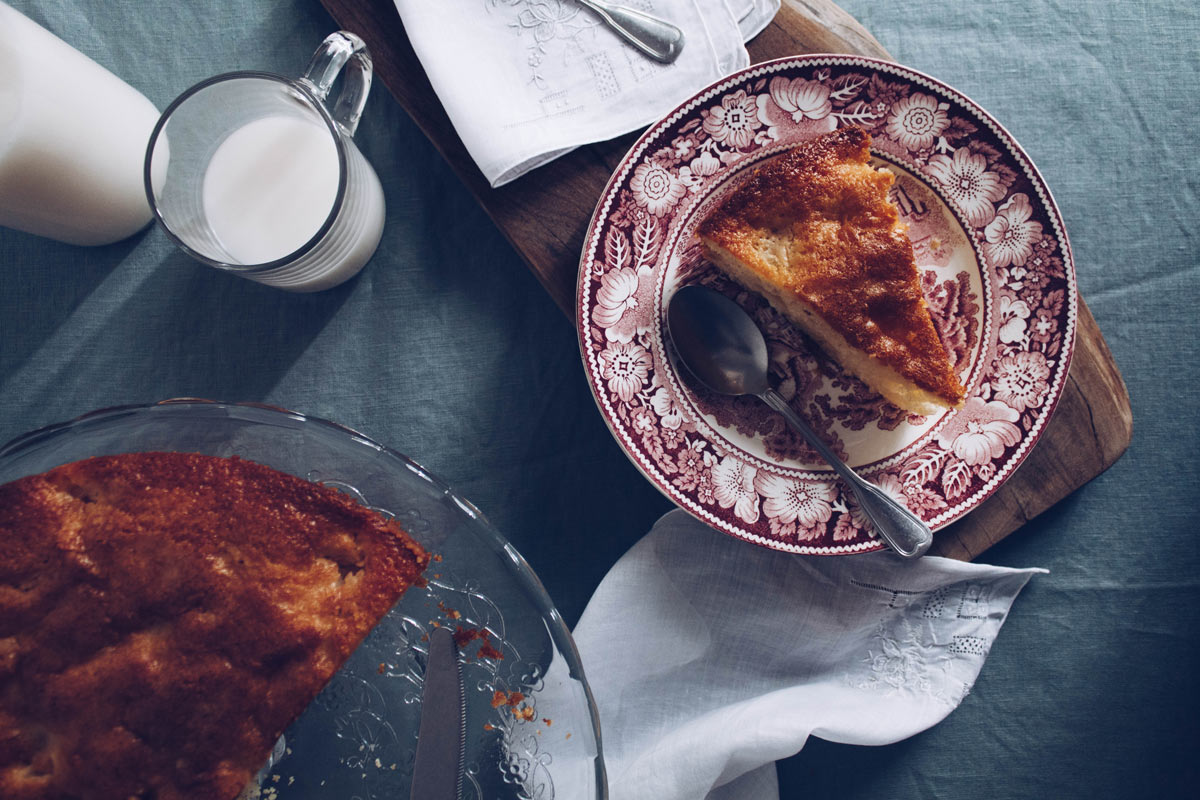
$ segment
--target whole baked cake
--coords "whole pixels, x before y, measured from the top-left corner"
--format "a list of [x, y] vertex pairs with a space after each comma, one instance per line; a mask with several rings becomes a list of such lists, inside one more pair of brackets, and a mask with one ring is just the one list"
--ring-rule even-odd
[[765, 164], [740, 186], [699, 226], [699, 236], [714, 263], [738, 282], [764, 296], [778, 310], [817, 341], [840, 364], [900, 408], [923, 414], [963, 404], [965, 393], [926, 308], [911, 244], [896, 209], [886, 196], [895, 176], [870, 164], [870, 137], [858, 127], [846, 127], [801, 143], [785, 155]]
[[0, 486], [0, 798], [7, 800], [231, 800], [266, 761], [273, 744], [410, 584], [420, 581], [429, 556], [397, 524], [339, 492], [246, 460], [174, 453], [140, 453], [88, 459]]

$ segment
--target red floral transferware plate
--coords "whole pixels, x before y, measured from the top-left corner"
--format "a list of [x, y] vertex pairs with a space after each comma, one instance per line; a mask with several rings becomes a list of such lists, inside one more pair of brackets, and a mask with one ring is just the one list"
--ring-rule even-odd
[[[983, 108], [937, 80], [892, 63], [848, 56], [803, 56], [756, 65], [704, 90], [644, 134], [621, 162], [598, 205], [586, 237], [577, 286], [577, 322], [588, 381], [607, 424], [636, 466], [671, 499], [705, 522], [735, 536], [777, 549], [810, 554], [849, 554], [881, 549], [885, 546], [833, 473], [781, 418], [754, 397], [728, 398], [705, 390], [673, 360], [665, 334], [665, 309], [674, 291], [684, 284], [705, 283], [733, 298], [752, 314], [768, 339], [772, 384], [850, 464], [937, 529], [973, 510], [1008, 478], [1037, 440], [1064, 388], [1076, 329], [1077, 299], [1073, 261], [1062, 219], [1040, 174], [1012, 137]], [[963, 409], [924, 418], [899, 410], [843, 371], [762, 299], [723, 276], [705, 260], [695, 230], [699, 222], [755, 168], [797, 142], [850, 124], [870, 132], [874, 161], [897, 174], [891, 197], [908, 225], [933, 322], [969, 394]]]

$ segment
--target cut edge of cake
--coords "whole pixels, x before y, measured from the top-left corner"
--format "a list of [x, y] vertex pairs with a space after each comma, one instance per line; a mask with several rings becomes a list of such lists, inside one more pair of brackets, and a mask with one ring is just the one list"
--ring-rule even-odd
[[737, 282], [761, 295], [778, 311], [813, 339], [847, 371], [856, 376], [894, 405], [917, 414], [931, 415], [962, 406], [963, 400], [953, 406], [940, 396], [918, 386], [895, 370], [852, 345], [828, 324], [812, 306], [769, 285], [727, 250], [714, 243], [705, 242], [710, 258]]

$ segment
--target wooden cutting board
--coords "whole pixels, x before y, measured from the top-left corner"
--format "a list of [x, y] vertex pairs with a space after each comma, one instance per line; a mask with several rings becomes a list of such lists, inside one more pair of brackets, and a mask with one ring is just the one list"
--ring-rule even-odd
[[[321, 0], [340, 27], [362, 36], [372, 53], [376, 74], [441, 152], [561, 308], [573, 320], [577, 268], [587, 225], [609, 177], [641, 131], [573, 151], [502, 188], [492, 189], [472, 161], [439, 102], [411, 46], [391, 0]], [[1000, 490], [971, 514], [936, 534], [932, 553], [969, 561], [1107, 468], [1127, 449], [1132, 433], [1132, 413], [1124, 383], [1092, 314], [1081, 300], [1076, 347], [1063, 396], [1041, 439], [1021, 466]], [[809, 52], [857, 54], [892, 60], [890, 54], [853, 18], [829, 0], [784, 0], [778, 16], [749, 46], [752, 63]]]

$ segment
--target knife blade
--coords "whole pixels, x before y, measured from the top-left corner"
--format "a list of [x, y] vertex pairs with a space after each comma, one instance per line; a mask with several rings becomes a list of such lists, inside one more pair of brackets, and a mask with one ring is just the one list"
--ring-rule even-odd
[[466, 725], [461, 667], [453, 635], [447, 627], [437, 627], [429, 634], [428, 655], [422, 698], [422, 706], [409, 800], [457, 800], [460, 796]]

